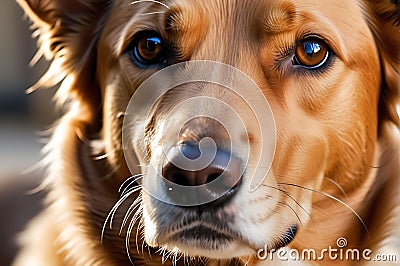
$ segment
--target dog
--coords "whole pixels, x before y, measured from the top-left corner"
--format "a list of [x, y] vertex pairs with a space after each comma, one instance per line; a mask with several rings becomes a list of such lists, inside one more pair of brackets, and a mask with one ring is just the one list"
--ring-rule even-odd
[[[392, 259], [393, 266], [400, 259], [399, 244], [400, 195], [399, 120], [398, 114], [400, 47], [399, 1], [351, 0], [347, 1], [269, 0], [214, 0], [206, 1], [184, 0], [69, 0], [17, 0], [32, 21], [38, 41], [40, 54], [51, 62], [48, 72], [30, 90], [62, 84], [55, 95], [58, 103], [69, 108], [57, 124], [45, 149], [44, 164], [47, 171], [42, 188], [47, 191], [46, 208], [32, 220], [20, 237], [21, 249], [14, 265], [227, 265], [334, 264], [339, 260], [344, 265], [375, 264], [379, 255]], [[208, 82], [180, 83], [154, 100], [153, 96], [166, 79], [196, 80], [196, 75], [225, 80], [221, 69], [231, 69], [241, 77], [230, 84], [245, 89], [241, 82], [252, 81], [259, 90], [252, 90], [245, 98], [222, 84]], [[182, 155], [192, 160], [212, 152], [213, 156], [206, 166], [192, 168], [178, 158]], [[272, 115], [268, 120], [258, 120], [252, 112], [264, 98]], [[314, 249], [318, 257], [303, 260], [292, 256]], [[348, 254], [359, 250], [359, 259], [338, 258], [339, 251]], [[157, 86], [147, 80], [165, 70], [172, 75], [162, 74]], [[251, 190], [252, 174], [260, 170], [264, 173]], [[144, 91], [143, 95], [129, 107], [138, 91]], [[149, 112], [143, 118], [144, 108], [153, 101]], [[330, 249], [336, 249], [336, 258], [327, 256]], [[235, 111], [244, 125], [235, 124]], [[215, 180], [222, 182], [216, 187], [208, 186]], [[182, 188], [183, 193], [174, 193], [173, 188]], [[275, 256], [287, 254], [286, 260]]]

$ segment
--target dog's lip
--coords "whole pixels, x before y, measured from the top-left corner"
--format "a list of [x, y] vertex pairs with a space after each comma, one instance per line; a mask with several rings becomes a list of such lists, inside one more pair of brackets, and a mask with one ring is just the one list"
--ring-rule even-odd
[[[257, 245], [250, 240], [242, 237], [240, 233], [233, 230], [217, 228], [213, 225], [199, 222], [182, 227], [168, 234], [167, 242], [178, 242], [184, 245], [198, 245], [203, 248], [210, 249], [215, 246], [227, 244], [231, 242], [238, 241], [244, 243], [253, 250], [258, 250]], [[287, 229], [287, 230], [279, 239], [279, 240], [271, 243], [268, 247], [267, 252], [273, 252], [290, 244], [294, 239], [298, 230], [298, 225], [293, 225]]]
[[184, 242], [192, 240], [211, 239], [214, 241], [231, 241], [235, 239], [242, 239], [241, 235], [236, 231], [232, 229], [226, 228], [219, 228], [223, 226], [218, 226], [210, 224], [201, 221], [197, 221], [181, 227], [177, 229], [172, 232], [170, 232], [166, 238], [170, 241]]

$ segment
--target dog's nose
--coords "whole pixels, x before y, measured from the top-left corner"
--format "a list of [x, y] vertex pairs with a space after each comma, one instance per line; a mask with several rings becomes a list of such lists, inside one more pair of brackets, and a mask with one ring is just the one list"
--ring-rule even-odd
[[[194, 201], [200, 204], [207, 202], [214, 204], [225, 202], [229, 198], [236, 192], [241, 178], [241, 160], [234, 156], [230, 152], [212, 147], [208, 147], [201, 149], [198, 144], [186, 143], [174, 147], [170, 150], [167, 163], [163, 168], [163, 177], [174, 184], [187, 187], [192, 187], [190, 195], [183, 190], [179, 191], [169, 188], [167, 191], [169, 196], [177, 203], [182, 202]], [[192, 189], [196, 186], [195, 190]]]

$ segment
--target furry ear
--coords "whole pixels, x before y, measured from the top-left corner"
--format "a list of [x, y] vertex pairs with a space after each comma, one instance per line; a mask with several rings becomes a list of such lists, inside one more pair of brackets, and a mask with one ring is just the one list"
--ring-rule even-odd
[[92, 108], [97, 108], [100, 97], [100, 93], [95, 78], [96, 56], [96, 45], [102, 27], [102, 23], [107, 12], [110, 9], [112, 0], [16, 0], [33, 22], [33, 26], [36, 30], [33, 36], [38, 37], [38, 42], [39, 50], [32, 62], [35, 62], [43, 55], [52, 62], [47, 72], [30, 90], [34, 90], [40, 87], [48, 87], [53, 86], [63, 81], [61, 88], [57, 91], [57, 99], [62, 102], [71, 97], [73, 97], [82, 104], [88, 104], [92, 111], [97, 112]]
[[366, 16], [375, 39], [377, 47], [379, 52], [381, 64], [382, 81], [379, 108], [379, 118], [380, 123], [386, 120], [390, 120], [399, 126], [399, 117], [396, 110], [399, 103], [399, 85], [400, 81], [399, 77], [400, 63], [400, 0], [382, 0], [378, 1], [374, 0], [366, 0]]

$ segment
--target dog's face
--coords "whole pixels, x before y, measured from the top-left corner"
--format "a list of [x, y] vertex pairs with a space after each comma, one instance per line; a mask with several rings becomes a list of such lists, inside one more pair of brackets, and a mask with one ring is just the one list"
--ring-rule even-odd
[[[124, 115], [130, 99], [140, 85], [155, 72], [175, 63], [196, 60], [209, 60], [228, 64], [240, 70], [256, 83], [269, 104], [274, 117], [276, 137], [275, 153], [270, 170], [256, 191], [248, 191], [254, 166], [269, 168], [267, 164], [257, 162], [263, 141], [258, 122], [246, 111], [252, 102], [247, 102], [227, 88], [210, 83], [183, 84], [168, 91], [157, 101], [144, 125], [127, 124], [128, 143], [138, 153], [131, 156], [134, 174], [142, 173], [142, 197], [144, 236], [148, 245], [181, 251], [190, 255], [214, 258], [228, 258], [249, 255], [266, 245], [272, 249], [289, 244], [301, 228], [309, 222], [313, 214], [313, 204], [317, 199], [315, 191], [333, 192], [332, 184], [338, 184], [342, 190], [352, 192], [368, 175], [372, 164], [380, 119], [388, 119], [393, 106], [383, 109], [396, 93], [396, 75], [389, 77], [388, 50], [381, 52], [382, 40], [378, 40], [370, 4], [361, 1], [261, 0], [226, 1], [222, 0], [200, 1], [191, 0], [149, 1], [133, 1], [114, 0], [109, 5], [99, 5], [107, 12], [96, 25], [98, 39], [92, 47], [97, 53], [89, 57], [100, 96], [102, 108], [102, 136], [110, 164], [126, 172], [126, 162], [122, 152], [122, 139], [123, 119], [130, 120], [130, 114]], [[171, 183], [190, 187], [204, 185], [220, 177], [228, 188], [224, 193], [198, 188], [207, 197], [217, 193], [217, 200], [194, 206], [181, 206], [168, 203], [146, 192], [163, 183], [157, 172]], [[216, 146], [216, 156], [208, 166], [192, 172], [171, 162], [177, 148], [190, 157], [198, 157], [199, 143], [203, 138], [212, 138]], [[206, 97], [222, 101], [243, 116], [245, 131], [227, 132], [227, 128], [236, 128], [231, 112], [223, 112]], [[179, 103], [197, 97], [207, 99], [186, 112], [173, 112]], [[196, 113], [193, 109], [209, 114], [218, 114], [224, 123], [204, 117], [192, 118]], [[168, 190], [168, 185], [164, 184], [163, 197], [175, 198]], [[241, 148], [247, 145], [251, 152], [247, 153]], [[387, 27], [387, 31], [397, 34], [396, 30]], [[398, 47], [393, 40], [392, 46], [398, 53]], [[382, 96], [383, 83], [387, 96]], [[225, 171], [234, 181], [226, 178]], [[383, 42], [393, 37], [385, 36]], [[173, 73], [179, 76], [185, 71]]]
[[[369, 173], [377, 131], [378, 103], [380, 87], [379, 59], [373, 37], [358, 3], [354, 1], [339, 2], [287, 1], [210, 1], [206, 4], [195, 1], [170, 1], [165, 5], [144, 3], [127, 6], [126, 2], [119, 3], [110, 15], [99, 43], [98, 75], [103, 92], [106, 119], [109, 123], [106, 133], [122, 126], [116, 118], [116, 112], [124, 112], [131, 95], [142, 81], [158, 70], [171, 63], [197, 59], [223, 62], [238, 68], [256, 82], [269, 102], [275, 118], [277, 134], [277, 147], [270, 174], [256, 191], [250, 192], [247, 185], [250, 179], [249, 171], [244, 170], [240, 184], [232, 184], [230, 199], [195, 207], [183, 207], [165, 203], [147, 193], [143, 194], [145, 239], [151, 246], [165, 246], [170, 250], [176, 248], [189, 254], [218, 258], [248, 255], [266, 244], [273, 249], [291, 242], [297, 228], [309, 221], [313, 194], [310, 190], [286, 185], [291, 184], [320, 191], [324, 176], [341, 183], [342, 188], [356, 185]], [[186, 118], [169, 117], [172, 121], [165, 121], [168, 113], [182, 101], [199, 96], [209, 96], [225, 102], [235, 110], [243, 110], [245, 104], [227, 89], [208, 84], [197, 85], [185, 84], [167, 92], [153, 110], [144, 135], [137, 127], [138, 135], [132, 127], [132, 144], [146, 142], [147, 159], [136, 163], [144, 166], [143, 184], [145, 189], [162, 181], [154, 172], [146, 169], [150, 163], [168, 179], [183, 185], [202, 185], [221, 169], [207, 169], [208, 173], [188, 173], [167, 163], [168, 159], [162, 154], [164, 141], [171, 141], [168, 147], [182, 145], [189, 151], [204, 137], [214, 138], [220, 154], [229, 149], [230, 136], [224, 133], [224, 128], [211, 119], [198, 118], [184, 125], [176, 122], [191, 118], [191, 113], [174, 112]], [[246, 120], [246, 132], [237, 133], [250, 138], [250, 149], [256, 151], [263, 141], [257, 133], [255, 118]], [[232, 137], [233, 149], [229, 151], [236, 156], [240, 165], [248, 159], [248, 166], [257, 165], [257, 155], [247, 157], [237, 150], [247, 139]], [[221, 113], [221, 107], [203, 102], [195, 107], [209, 114]], [[231, 119], [227, 113], [222, 120], [228, 125]], [[112, 144], [116, 136], [111, 134], [106, 142]], [[336, 14], [342, 14], [345, 19], [338, 19]]]

